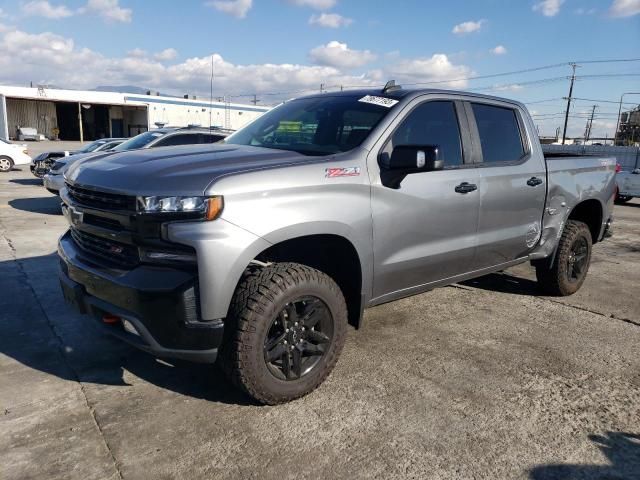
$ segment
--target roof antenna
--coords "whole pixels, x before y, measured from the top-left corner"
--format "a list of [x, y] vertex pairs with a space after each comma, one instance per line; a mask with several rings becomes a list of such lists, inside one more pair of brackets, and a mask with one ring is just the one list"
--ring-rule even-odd
[[389, 80], [385, 85], [381, 93], [385, 93], [401, 89], [402, 88], [400, 85], [396, 85], [396, 84], [395, 80]]

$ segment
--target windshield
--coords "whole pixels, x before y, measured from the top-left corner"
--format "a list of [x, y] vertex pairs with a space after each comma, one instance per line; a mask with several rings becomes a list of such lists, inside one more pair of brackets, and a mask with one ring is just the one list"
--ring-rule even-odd
[[163, 132], [152, 131], [148, 131], [140, 134], [125, 141], [113, 149], [113, 151], [123, 151], [142, 148], [157, 138], [163, 135]]
[[103, 140], [97, 140], [86, 145], [77, 151], [77, 153], [85, 153], [92, 152], [98, 148], [103, 144], [106, 142]]
[[[373, 97], [351, 97], [326, 95], [321, 97], [304, 98], [288, 102], [266, 113], [244, 128], [227, 138], [224, 143], [295, 151], [305, 155], [328, 155], [348, 151], [360, 145], [379, 122], [389, 111], [389, 107], [367, 102], [366, 100]], [[391, 100], [390, 106], [394, 105], [397, 101]]]

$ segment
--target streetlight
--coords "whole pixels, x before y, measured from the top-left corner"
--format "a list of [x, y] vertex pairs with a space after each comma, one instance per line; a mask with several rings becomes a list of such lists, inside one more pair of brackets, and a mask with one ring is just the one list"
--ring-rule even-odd
[[640, 92], [626, 92], [621, 95], [620, 99], [618, 116], [617, 121], [616, 129], [614, 137], [614, 146], [617, 144], [618, 132], [620, 126], [621, 110], [623, 101], [623, 97], [626, 95], [640, 95]]

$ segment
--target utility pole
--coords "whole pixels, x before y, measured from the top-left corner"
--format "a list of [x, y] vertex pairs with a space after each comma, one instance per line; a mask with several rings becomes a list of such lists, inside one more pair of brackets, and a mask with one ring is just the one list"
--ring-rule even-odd
[[79, 128], [80, 138], [80, 142], [84, 142], [83, 135], [83, 130], [82, 111], [82, 106], [80, 102], [78, 104], [78, 114]]
[[321, 83], [320, 86], [320, 93], [324, 93], [324, 83]]
[[591, 134], [593, 121], [595, 112], [597, 105], [593, 105], [592, 107], [592, 111], [590, 117], [587, 122], [584, 135], [585, 139], [585, 144], [589, 139]]
[[566, 139], [567, 127], [572, 97], [572, 95], [575, 79], [575, 73], [578, 66], [576, 63], [571, 63], [570, 65], [572, 68], [572, 74], [570, 84], [569, 95], [567, 98], [567, 105], [565, 115], [563, 132], [562, 143], [564, 146]]
[[212, 55], [211, 60], [211, 65], [210, 86], [210, 95], [209, 116], [209, 128], [211, 131], [212, 127], [212, 120], [213, 98], [213, 92], [214, 70], [214, 58]]
[[255, 93], [253, 96], [253, 100], [251, 100], [251, 104], [252, 103], [255, 105], [257, 105], [258, 101], [259, 103], [260, 101], [261, 100], [257, 99], [257, 95]]

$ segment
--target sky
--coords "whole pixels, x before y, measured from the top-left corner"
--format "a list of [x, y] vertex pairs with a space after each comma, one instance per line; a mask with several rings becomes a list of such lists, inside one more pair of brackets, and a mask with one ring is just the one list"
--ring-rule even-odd
[[[273, 105], [285, 99], [319, 91], [362, 86], [380, 86], [392, 79], [405, 86], [461, 89], [517, 99], [526, 103], [542, 135], [551, 135], [562, 125], [571, 72], [570, 62], [578, 62], [569, 127], [569, 136], [581, 136], [593, 105], [597, 105], [591, 136], [613, 136], [620, 97], [624, 92], [640, 92], [640, 0], [408, 0], [382, 1], [360, 0], [53, 0], [0, 0], [0, 85], [46, 84], [66, 88], [90, 89], [99, 86], [131, 85], [177, 95], [188, 94], [209, 97], [212, 66], [214, 97], [229, 96], [233, 102], [249, 102], [255, 93], [261, 105]], [[640, 95], [625, 95], [625, 108], [640, 104]]]

